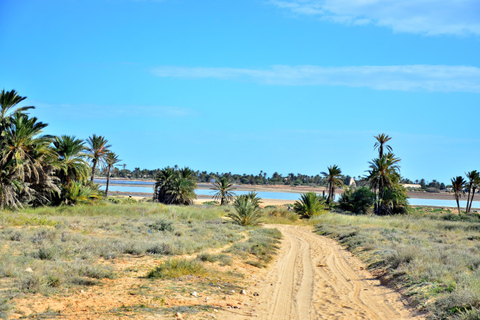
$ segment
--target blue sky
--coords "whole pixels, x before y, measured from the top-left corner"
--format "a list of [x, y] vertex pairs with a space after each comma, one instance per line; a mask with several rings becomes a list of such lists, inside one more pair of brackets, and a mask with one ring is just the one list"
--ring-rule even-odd
[[346, 175], [363, 175], [375, 153], [373, 136], [383, 132], [392, 136], [391, 146], [401, 159], [402, 175], [408, 178], [447, 181], [452, 177], [480, 167], [480, 3], [475, 0], [450, 1], [440, 0], [245, 0], [241, 1], [227, 0], [2, 0], [0, 4], [0, 62], [0, 87], [28, 96], [27, 104], [38, 107], [33, 113], [49, 125], [46, 133], [86, 138], [94, 133], [106, 136], [129, 169], [137, 167], [153, 169], [176, 164], [209, 171], [247, 173], [267, 172], [317, 174], [333, 164], [338, 164]]

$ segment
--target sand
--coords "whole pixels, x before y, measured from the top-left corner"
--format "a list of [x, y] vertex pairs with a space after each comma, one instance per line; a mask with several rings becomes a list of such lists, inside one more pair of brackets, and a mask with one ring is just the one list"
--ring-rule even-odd
[[[223, 319], [250, 319], [254, 317], [258, 319], [273, 320], [344, 319], [424, 319], [406, 306], [406, 302], [401, 295], [393, 290], [381, 285], [380, 281], [367, 271], [364, 264], [332, 239], [313, 234], [311, 227], [306, 227], [283, 225], [271, 225], [281, 231], [284, 237], [279, 255], [267, 273], [263, 274], [252, 275], [253, 286], [249, 295], [253, 297], [251, 304], [241, 310], [224, 310], [218, 318]], [[251, 293], [258, 292], [258, 297]]]

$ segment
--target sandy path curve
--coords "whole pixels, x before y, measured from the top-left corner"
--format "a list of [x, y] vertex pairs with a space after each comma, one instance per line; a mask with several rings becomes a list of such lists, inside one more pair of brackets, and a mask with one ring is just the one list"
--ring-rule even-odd
[[384, 286], [367, 271], [361, 261], [343, 248], [332, 239], [314, 234], [311, 227], [306, 227], [283, 225], [275, 225], [282, 233], [284, 237], [279, 255], [267, 273], [253, 278], [258, 283], [250, 290], [258, 292], [260, 296], [254, 296], [248, 309], [240, 313], [229, 314], [228, 319], [249, 319], [256, 318], [268, 320], [290, 319], [294, 320], [319, 319], [423, 319], [407, 309], [401, 296], [396, 292]]

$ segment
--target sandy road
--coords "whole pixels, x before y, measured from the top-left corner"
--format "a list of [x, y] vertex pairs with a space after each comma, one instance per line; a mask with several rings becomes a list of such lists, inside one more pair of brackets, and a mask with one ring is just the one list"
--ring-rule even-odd
[[300, 320], [311, 319], [387, 319], [391, 320], [400, 319], [422, 319], [418, 316], [414, 316], [405, 306], [400, 295], [396, 292], [381, 285], [379, 280], [375, 279], [368, 271], [364, 270], [364, 265], [355, 257], [332, 240], [328, 238], [313, 234], [311, 228], [285, 225], [274, 226], [281, 231], [284, 236], [278, 258], [271, 266], [266, 274], [256, 277], [257, 284], [251, 290], [256, 291], [260, 294], [252, 300], [252, 305], [241, 314], [230, 314], [228, 319], [249, 319], [256, 318], [268, 320], [296, 319]]

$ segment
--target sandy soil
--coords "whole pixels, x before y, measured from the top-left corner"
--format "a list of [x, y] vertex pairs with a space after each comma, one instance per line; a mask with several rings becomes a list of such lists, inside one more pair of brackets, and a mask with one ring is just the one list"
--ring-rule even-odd
[[274, 265], [270, 267], [268, 273], [256, 275], [252, 275], [253, 286], [252, 291], [258, 292], [258, 296], [253, 295], [253, 303], [241, 311], [222, 311], [220, 319], [250, 319], [252, 316], [267, 320], [299, 319], [424, 319], [405, 306], [405, 302], [398, 293], [384, 286], [367, 271], [361, 261], [357, 259], [331, 239], [313, 234], [310, 227], [278, 225], [274, 226], [281, 231], [284, 236], [280, 253]]

